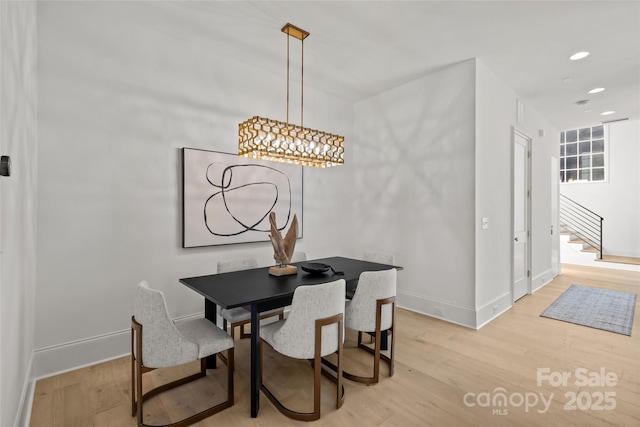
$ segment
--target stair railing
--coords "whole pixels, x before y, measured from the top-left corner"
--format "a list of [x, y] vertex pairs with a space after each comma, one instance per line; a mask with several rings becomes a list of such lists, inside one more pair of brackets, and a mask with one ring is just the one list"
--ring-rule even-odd
[[602, 225], [604, 218], [569, 198], [561, 194], [560, 197], [560, 222], [566, 231], [568, 231], [598, 251], [598, 258], [602, 260], [603, 250], [603, 240]]

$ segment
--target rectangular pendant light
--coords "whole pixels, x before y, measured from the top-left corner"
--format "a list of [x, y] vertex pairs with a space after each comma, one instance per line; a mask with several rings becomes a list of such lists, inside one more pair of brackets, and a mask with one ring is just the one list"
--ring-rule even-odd
[[238, 155], [246, 157], [324, 168], [344, 164], [344, 137], [327, 132], [303, 127], [303, 88], [301, 92], [301, 125], [289, 123], [288, 113], [289, 107], [289, 37], [293, 37], [301, 41], [302, 47], [302, 71], [304, 67], [304, 40], [310, 33], [291, 24], [287, 24], [280, 30], [287, 35], [287, 118], [286, 122], [255, 116], [239, 124]]

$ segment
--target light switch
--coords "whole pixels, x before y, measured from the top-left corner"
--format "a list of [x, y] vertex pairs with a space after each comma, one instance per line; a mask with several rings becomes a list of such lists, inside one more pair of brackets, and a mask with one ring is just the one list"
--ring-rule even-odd
[[482, 229], [488, 229], [489, 227], [489, 218], [485, 218], [487, 217], [483, 218], [482, 219]]

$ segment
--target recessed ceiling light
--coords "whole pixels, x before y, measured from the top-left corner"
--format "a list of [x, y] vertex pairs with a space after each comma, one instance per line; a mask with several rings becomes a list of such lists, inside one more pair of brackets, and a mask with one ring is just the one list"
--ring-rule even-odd
[[602, 115], [610, 115], [615, 113], [615, 111], [606, 111], [602, 113], [600, 114]]
[[589, 52], [584, 51], [582, 52], [578, 52], [570, 56], [569, 60], [577, 60], [582, 59], [588, 56], [589, 54]]
[[593, 94], [602, 92], [606, 89], [605, 88], [600, 88], [602, 87], [598, 88], [595, 88], [587, 92], [590, 94]]
[[583, 111], [586, 113], [589, 113], [593, 111], [591, 109], [587, 109]]
[[566, 77], [562, 79], [562, 82], [565, 83], [571, 83], [573, 79], [570, 77]]

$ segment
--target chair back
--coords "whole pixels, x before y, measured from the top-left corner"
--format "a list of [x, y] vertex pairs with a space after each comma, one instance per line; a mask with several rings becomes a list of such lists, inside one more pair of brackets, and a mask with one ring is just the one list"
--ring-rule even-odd
[[293, 253], [293, 254], [290, 261], [292, 263], [297, 262], [306, 261], [307, 259], [306, 253], [301, 251], [297, 251]]
[[363, 260], [378, 263], [390, 265], [395, 265], [395, 256], [393, 253], [377, 251], [365, 251], [363, 255]]
[[[387, 270], [363, 272], [360, 276], [354, 296], [346, 308], [345, 313], [345, 325], [352, 329], [367, 332], [374, 332], [376, 328], [376, 301], [380, 299], [391, 298], [396, 296], [396, 283], [397, 273], [396, 269], [391, 269]], [[392, 325], [392, 308], [391, 304], [387, 304], [382, 307], [381, 330], [389, 329]]]
[[222, 273], [238, 271], [256, 268], [259, 266], [255, 258], [245, 257], [246, 258], [241, 258], [226, 260], [221, 260], [217, 262], [217, 273]]
[[[290, 312], [282, 327], [274, 333], [273, 339], [276, 350], [288, 356], [300, 359], [313, 359], [315, 346], [315, 320], [324, 319], [339, 314], [344, 314], [344, 301], [346, 289], [346, 283], [343, 278], [335, 281], [316, 285], [300, 286], [294, 291]], [[321, 356], [336, 352], [338, 348], [338, 324], [334, 323], [322, 327]]]
[[164, 296], [161, 291], [151, 289], [145, 280], [138, 284], [134, 302], [134, 317], [136, 322], [142, 326], [141, 334], [136, 334], [137, 339], [142, 341], [142, 364], [147, 367], [152, 368], [168, 367], [190, 362], [197, 359], [199, 350], [198, 344], [186, 338], [178, 331], [169, 314]]

